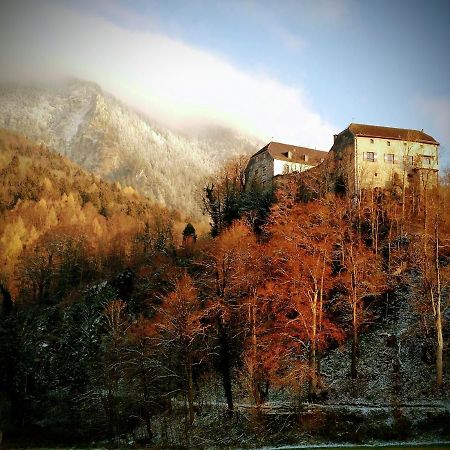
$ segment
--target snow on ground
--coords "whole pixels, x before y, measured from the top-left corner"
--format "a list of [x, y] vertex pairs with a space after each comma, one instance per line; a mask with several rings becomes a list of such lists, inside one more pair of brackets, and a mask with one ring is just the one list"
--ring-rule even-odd
[[411, 282], [396, 290], [389, 306], [389, 313], [384, 316], [365, 333], [361, 336], [360, 357], [358, 366], [359, 376], [357, 380], [350, 380], [351, 341], [341, 348], [334, 350], [322, 360], [321, 371], [326, 374], [325, 381], [329, 388], [329, 396], [328, 403], [380, 405], [404, 404], [413, 405], [427, 405], [434, 404], [444, 406], [450, 409], [450, 370], [448, 363], [443, 366], [446, 368], [444, 389], [440, 390], [435, 389], [435, 378], [434, 359], [430, 343], [424, 336], [418, 325], [420, 318], [415, 311], [414, 304], [415, 298]]

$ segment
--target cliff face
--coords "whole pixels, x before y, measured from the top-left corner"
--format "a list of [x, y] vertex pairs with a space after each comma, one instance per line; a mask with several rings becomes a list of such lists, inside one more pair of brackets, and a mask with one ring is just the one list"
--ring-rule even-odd
[[117, 181], [134, 187], [152, 199], [190, 215], [199, 215], [197, 193], [206, 177], [212, 173], [222, 161], [235, 154], [244, 153], [251, 154], [261, 144], [256, 140], [238, 135], [229, 130], [209, 129], [193, 137], [159, 126], [128, 107], [93, 83], [80, 81], [71, 81], [57, 86], [19, 87], [0, 87], [0, 127], [24, 134], [33, 141], [41, 142], [65, 155], [85, 168], [110, 181]]

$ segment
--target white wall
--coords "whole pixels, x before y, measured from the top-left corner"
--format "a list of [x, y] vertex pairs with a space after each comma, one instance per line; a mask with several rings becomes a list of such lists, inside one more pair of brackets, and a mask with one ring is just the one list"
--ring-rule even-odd
[[274, 159], [274, 171], [273, 176], [294, 172], [302, 172], [313, 167], [313, 165], [298, 163], [290, 161], [280, 160]]

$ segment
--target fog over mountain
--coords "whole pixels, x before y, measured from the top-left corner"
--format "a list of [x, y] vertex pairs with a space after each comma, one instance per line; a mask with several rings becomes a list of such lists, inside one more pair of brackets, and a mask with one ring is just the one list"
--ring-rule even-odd
[[167, 206], [175, 208], [188, 215], [198, 216], [200, 212], [198, 193], [204, 181], [222, 162], [235, 154], [254, 152], [262, 143], [232, 130], [209, 127], [192, 129], [190, 133], [174, 131], [157, 124], [102, 90], [99, 85], [87, 81], [72, 80], [55, 84], [27, 86], [0, 86], [0, 127], [22, 133], [34, 141], [41, 142], [67, 156], [87, 169], [109, 180], [132, 186], [151, 198]]

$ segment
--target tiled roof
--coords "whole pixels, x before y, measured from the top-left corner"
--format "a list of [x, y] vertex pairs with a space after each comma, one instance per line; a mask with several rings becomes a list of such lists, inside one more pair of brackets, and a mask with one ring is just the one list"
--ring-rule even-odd
[[[276, 142], [271, 142], [252, 156], [258, 155], [267, 151], [274, 159], [306, 164], [311, 165], [317, 165], [328, 156], [328, 152], [309, 148], [290, 145]], [[289, 159], [289, 151], [291, 155]], [[305, 154], [307, 157], [305, 162]]]
[[352, 123], [348, 126], [348, 130], [354, 135], [368, 137], [390, 139], [435, 144], [439, 143], [431, 136], [422, 131], [416, 130], [387, 127]]

